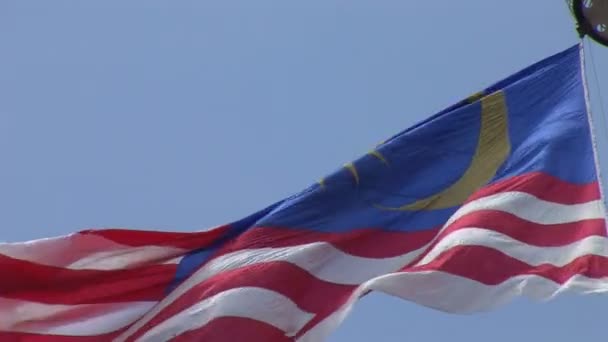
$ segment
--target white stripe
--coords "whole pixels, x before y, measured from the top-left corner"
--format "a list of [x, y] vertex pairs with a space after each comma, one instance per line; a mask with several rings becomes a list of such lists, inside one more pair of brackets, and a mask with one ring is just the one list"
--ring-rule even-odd
[[241, 287], [222, 292], [197, 303], [150, 329], [138, 341], [167, 341], [188, 331], [196, 330], [204, 326], [214, 319], [224, 317], [236, 317], [253, 319], [273, 326], [285, 332], [286, 336], [294, 336], [314, 315], [298, 308], [296, 304], [288, 298], [276, 292], [262, 288], [248, 287]]
[[[264, 248], [238, 251], [218, 257], [207, 264], [192, 275], [142, 318], [121, 335], [118, 341], [123, 341], [143, 326], [166, 307], [193, 287], [216, 274], [243, 266], [272, 261], [282, 261], [289, 262], [307, 271], [319, 279], [338, 284], [358, 285], [368, 280], [397, 270], [412, 261], [427, 249], [431, 242], [424, 247], [400, 256], [382, 259], [353, 256], [337, 249], [330, 244], [322, 242], [283, 248]], [[509, 192], [477, 199], [461, 207], [445, 224], [442, 230], [459, 218], [476, 211], [488, 209], [508, 212], [525, 220], [541, 224], [566, 223], [585, 219], [602, 218], [599, 201], [571, 205], [557, 204], [539, 199], [531, 195], [519, 192]]]
[[592, 279], [581, 276], [576, 276], [570, 279], [566, 284], [560, 285], [545, 278], [532, 275], [513, 277], [498, 285], [491, 286], [480, 283], [470, 279], [446, 273], [435, 271], [390, 274], [371, 280], [358, 288], [343, 306], [318, 324], [297, 340], [299, 342], [313, 342], [325, 340], [329, 334], [338, 327], [352, 309], [353, 305], [361, 294], [369, 290], [380, 291], [425, 306], [447, 312], [456, 313], [470, 313], [489, 310], [504, 304], [518, 296], [524, 295], [536, 300], [549, 300], [565, 291], [576, 292], [580, 294], [603, 293], [608, 292], [608, 278], [598, 279]]
[[504, 192], [474, 200], [460, 207], [450, 218], [445, 225], [446, 227], [458, 219], [473, 212], [481, 210], [496, 210], [506, 212], [514, 215], [524, 220], [545, 225], [567, 223], [590, 219], [600, 219], [604, 218], [602, 205], [600, 200], [596, 200], [579, 204], [562, 204], [545, 201], [527, 193], [519, 192]]
[[608, 239], [601, 236], [592, 236], [579, 240], [567, 245], [551, 247], [540, 247], [531, 245], [521, 242], [501, 233], [482, 228], [462, 228], [451, 233], [441, 239], [416, 265], [423, 265], [429, 263], [441, 254], [454, 247], [463, 246], [482, 246], [492, 248], [500, 251], [507, 255], [533, 266], [537, 266], [543, 264], [551, 264], [560, 267], [566, 265], [579, 257], [586, 255], [595, 255], [608, 257]]
[[13, 258], [32, 262], [44, 265], [79, 270], [117, 270], [134, 267], [146, 264], [167, 263], [175, 263], [178, 257], [187, 251], [183, 249], [164, 246], [143, 246], [135, 247], [123, 245], [96, 235], [76, 233], [66, 236], [15, 243], [0, 243], [0, 254]]
[[131, 247], [119, 250], [103, 252], [99, 252], [78, 260], [63, 267], [76, 270], [88, 269], [86, 270], [117, 270], [158, 263], [165, 264], [177, 264], [181, 258], [176, 256], [186, 253], [186, 250], [171, 247], [151, 246], [143, 246], [139, 247]]
[[178, 264], [182, 261], [184, 257], [185, 253], [182, 255], [178, 257], [167, 260], [161, 264]]
[[97, 335], [113, 332], [130, 324], [140, 317], [157, 303], [155, 302], [135, 302], [67, 305], [47, 304], [4, 298], [0, 298], [0, 331], [58, 335], [80, 336]]

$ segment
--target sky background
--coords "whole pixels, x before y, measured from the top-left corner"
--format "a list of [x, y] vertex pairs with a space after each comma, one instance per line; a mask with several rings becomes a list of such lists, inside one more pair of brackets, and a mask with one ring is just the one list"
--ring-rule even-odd
[[[303, 188], [366, 151], [380, 141], [443, 108], [528, 65], [578, 42], [569, 13], [562, 0], [459, 1], [347, 0], [252, 0], [178, 1], [136, 0], [62, 1], [0, 0], [0, 241], [18, 241], [60, 235], [88, 228], [116, 227], [185, 231], [198, 230], [236, 220]], [[468, 316], [456, 316], [427, 309], [395, 298], [377, 294], [364, 298], [341, 327], [329, 338], [329, 342], [460, 341], [605, 341], [607, 332], [608, 296], [566, 296], [542, 305], [521, 299], [493, 312]], [[608, 89], [608, 50], [596, 45], [592, 49], [604, 95]], [[589, 71], [600, 148], [606, 151], [608, 133], [600, 117], [597, 83]], [[607, 174], [608, 156], [602, 161]]]

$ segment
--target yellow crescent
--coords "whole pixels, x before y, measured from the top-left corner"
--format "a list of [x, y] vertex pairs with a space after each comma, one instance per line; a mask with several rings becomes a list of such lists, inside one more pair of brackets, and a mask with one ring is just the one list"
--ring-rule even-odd
[[468, 169], [457, 181], [447, 188], [440, 192], [412, 203], [396, 207], [389, 207], [377, 206], [379, 209], [405, 211], [442, 209], [460, 205], [465, 202], [468, 197], [481, 187], [488, 183], [495, 175], [499, 167], [504, 163], [510, 152], [510, 145], [508, 127], [508, 111], [504, 94], [501, 90], [481, 98], [481, 119], [480, 132], [476, 149]]

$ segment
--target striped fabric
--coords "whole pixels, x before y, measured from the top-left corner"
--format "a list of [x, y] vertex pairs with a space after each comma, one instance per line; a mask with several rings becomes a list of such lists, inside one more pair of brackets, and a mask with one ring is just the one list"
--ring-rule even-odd
[[297, 336], [299, 341], [318, 341], [339, 324], [357, 298], [369, 290], [383, 291], [421, 304], [452, 312], [469, 312], [489, 309], [521, 293], [538, 298], [548, 298], [567, 287], [589, 292], [608, 289], [608, 242], [597, 183], [573, 186], [543, 174], [533, 174], [487, 187], [459, 209], [442, 228], [415, 233], [362, 230], [351, 233], [305, 233], [275, 228], [255, 227], [225, 245], [201, 268], [169, 294], [165, 292], [175, 274], [180, 257], [213, 239], [217, 232], [185, 233], [167, 233], [114, 230], [85, 231], [68, 236], [25, 243], [0, 245], [2, 272], [0, 307], [0, 340], [41, 341], [53, 334], [56, 341], [92, 341], [123, 340], [166, 341], [175, 336], [180, 340], [231, 341], [245, 339], [249, 341], [291, 341]]
[[[379, 291], [446, 312], [467, 313], [491, 309], [520, 295], [547, 300], [566, 290], [578, 293], [608, 292], [608, 242], [604, 208], [594, 161], [586, 110], [562, 110], [558, 99], [550, 103], [553, 115], [571, 115], [556, 125], [548, 115], [542, 126], [531, 127], [529, 132], [540, 132], [548, 126], [560, 134], [539, 136], [529, 144], [536, 133], [526, 134], [522, 141], [512, 132], [510, 156], [494, 178], [455, 208], [418, 213], [382, 211], [366, 202], [342, 197], [344, 186], [357, 187], [331, 176], [327, 185], [317, 185], [240, 221], [206, 231], [187, 233], [123, 230], [88, 230], [65, 236], [20, 243], [0, 243], [0, 341], [292, 341], [311, 342], [324, 340], [346, 317], [356, 300], [370, 291]], [[519, 85], [526, 74], [536, 81], [560, 66], [579, 70], [577, 46], [549, 60], [550, 68], [537, 66], [507, 83]], [[352, 209], [363, 202], [367, 209], [356, 210], [361, 218], [366, 210], [377, 210], [370, 222], [358, 217], [351, 227], [341, 225]], [[518, 107], [509, 103], [511, 88], [505, 87], [512, 125], [517, 123]], [[559, 140], [567, 138], [577, 149], [564, 149]], [[566, 84], [565, 88], [582, 97], [582, 88]], [[441, 223], [413, 228], [417, 223], [426, 224], [439, 217]], [[367, 174], [364, 167], [360, 173], [361, 190]], [[337, 173], [347, 180], [352, 171], [341, 170]], [[389, 161], [394, 159], [388, 150], [379, 150]], [[343, 210], [334, 209], [337, 202]]]

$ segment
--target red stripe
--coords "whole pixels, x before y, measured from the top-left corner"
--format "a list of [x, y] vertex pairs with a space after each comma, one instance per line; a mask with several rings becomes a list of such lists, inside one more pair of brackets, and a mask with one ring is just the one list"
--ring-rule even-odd
[[448, 226], [437, 238], [439, 240], [454, 231], [468, 227], [483, 228], [501, 233], [527, 244], [542, 247], [563, 246], [590, 236], [606, 236], [606, 224], [604, 219], [592, 219], [560, 224], [549, 224], [545, 225], [532, 222], [522, 219], [512, 214], [500, 211], [492, 210], [480, 210], [464, 216], [458, 219]]
[[335, 284], [318, 279], [299, 267], [287, 262], [274, 261], [247, 266], [217, 274], [203, 282], [196, 285], [174, 301], [140, 329], [128, 340], [134, 340], [153, 327], [190, 306], [205, 299], [227, 290], [242, 287], [256, 287], [268, 289], [284, 295], [296, 303], [302, 310], [324, 316], [331, 313], [336, 306], [346, 301], [351, 292], [355, 289], [355, 286]]
[[87, 235], [88, 234], [99, 236], [123, 245], [135, 247], [154, 245], [155, 246], [165, 246], [188, 249], [191, 250], [206, 247], [213, 243], [229, 229], [229, 226], [223, 226], [201, 232], [188, 233], [180, 232], [148, 231], [144, 230], [109, 229], [99, 230], [87, 230], [79, 232], [79, 234]]
[[[0, 322], [7, 331], [14, 332], [20, 331], [41, 334], [62, 327], [69, 326], [76, 322], [84, 323], [92, 319], [103, 317], [109, 314], [120, 313], [134, 304], [127, 303], [100, 305], [99, 304], [87, 305], [66, 306], [62, 309], [46, 308], [35, 308], [29, 305], [32, 302], [24, 302], [16, 300], [8, 301], [0, 298], [0, 305], [3, 305], [0, 316], [8, 317], [15, 314], [21, 320], [13, 323], [9, 317], [9, 322]], [[134, 320], [132, 318], [128, 321], [120, 323], [116, 322], [113, 326], [107, 326], [103, 332], [97, 334], [104, 334], [107, 332], [121, 330]], [[26, 316], [32, 316], [28, 313], [37, 313], [35, 318], [26, 319]], [[139, 315], [143, 315], [142, 310]], [[20, 314], [25, 312], [25, 316]], [[91, 335], [95, 334], [86, 333]]]
[[574, 204], [583, 203], [599, 199], [601, 198], [599, 185], [597, 181], [585, 184], [577, 184], [566, 182], [548, 174], [539, 172], [534, 172], [508, 178], [489, 185], [477, 191], [470, 197], [468, 201], [502, 192], [511, 191], [525, 192], [543, 200], [563, 204]]
[[559, 284], [563, 284], [575, 275], [579, 274], [587, 277], [597, 279], [608, 276], [608, 258], [602, 256], [592, 255], [581, 256], [570, 263], [561, 267], [548, 264], [533, 266], [522, 261], [511, 257], [495, 249], [482, 246], [458, 246], [448, 250], [426, 265], [404, 268], [404, 272], [426, 271], [430, 270], [441, 271], [464, 277], [489, 285], [498, 285], [512, 277], [523, 275], [535, 275], [544, 277]]
[[0, 331], [0, 341], [5, 342], [105, 342], [110, 341], [123, 331], [122, 329], [119, 331], [103, 335], [89, 336], [77, 336], [55, 335], [42, 334], [20, 333]]
[[438, 230], [434, 229], [411, 232], [388, 231], [379, 229], [363, 229], [354, 231], [337, 233], [285, 228], [277, 228], [255, 227], [242, 234], [221, 250], [221, 255], [243, 249], [271, 247], [277, 248], [294, 246], [318, 242], [327, 242], [346, 253], [358, 256], [372, 258], [386, 258], [401, 255], [407, 252], [421, 248], [432, 239]]
[[143, 301], [155, 301], [164, 297], [166, 288], [173, 278], [177, 267], [175, 264], [143, 266], [131, 269], [110, 271], [90, 270], [75, 270], [37, 264], [0, 255], [1, 274], [0, 289], [0, 296], [7, 298], [17, 299], [50, 304], [75, 304]]
[[224, 342], [246, 341], [249, 342], [294, 342], [293, 338], [287, 337], [283, 331], [275, 327], [268, 324], [250, 319], [237, 317], [225, 317], [213, 320], [203, 327], [195, 330], [184, 333], [172, 339], [171, 342], [184, 342], [201, 341]]

